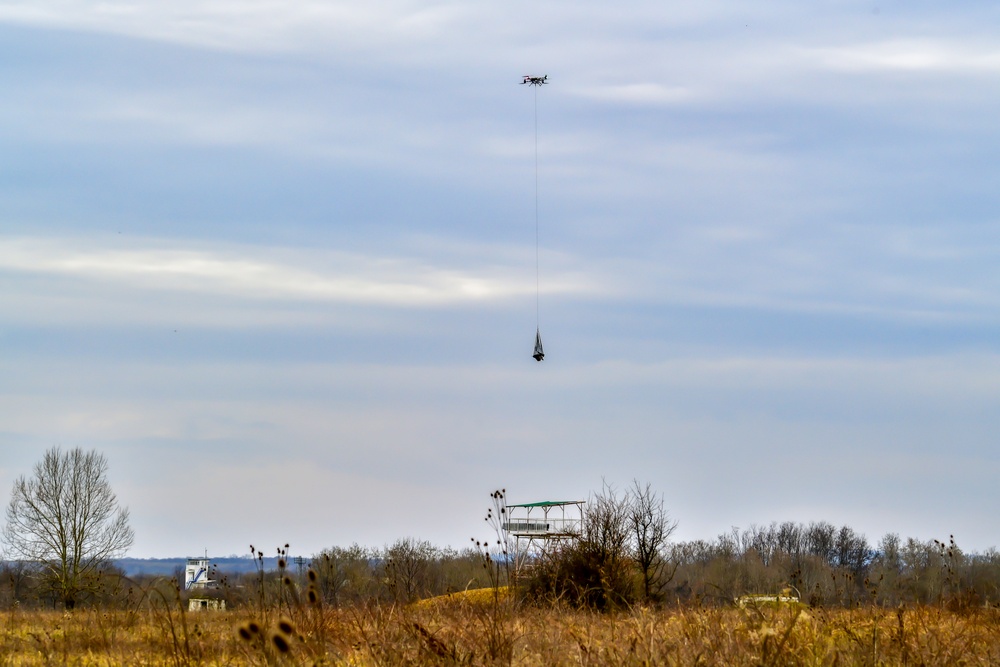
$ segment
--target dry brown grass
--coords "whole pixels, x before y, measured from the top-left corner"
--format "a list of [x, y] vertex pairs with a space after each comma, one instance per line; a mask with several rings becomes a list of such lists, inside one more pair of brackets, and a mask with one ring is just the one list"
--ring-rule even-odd
[[[293, 609], [287, 617], [274, 612], [266, 622], [239, 611], [167, 615], [163, 610], [134, 613], [79, 610], [71, 613], [7, 611], [0, 614], [0, 665], [147, 665], [151, 666], [300, 664], [353, 665], [450, 665], [454, 664], [573, 665], [987, 665], [1000, 664], [1000, 613], [989, 608], [953, 611], [941, 608], [817, 610], [788, 605], [755, 609], [715, 609], [637, 610], [604, 615], [566, 609], [514, 608], [511, 602], [492, 612], [487, 605], [457, 600], [429, 605], [343, 609]], [[498, 620], [513, 650], [490, 657], [486, 629]]]

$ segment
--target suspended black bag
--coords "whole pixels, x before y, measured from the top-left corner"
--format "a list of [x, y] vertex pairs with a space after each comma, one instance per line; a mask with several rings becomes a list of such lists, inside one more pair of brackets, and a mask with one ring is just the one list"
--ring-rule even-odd
[[536, 338], [534, 348], [533, 358], [537, 361], [542, 361], [544, 357], [544, 353], [542, 343], [540, 336], [540, 331], [536, 329]]

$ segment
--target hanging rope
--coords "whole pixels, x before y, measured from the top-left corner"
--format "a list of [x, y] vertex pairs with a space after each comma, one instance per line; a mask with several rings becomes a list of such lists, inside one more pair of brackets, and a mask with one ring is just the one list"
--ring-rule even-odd
[[534, 142], [535, 164], [535, 224], [536, 258], [536, 332], [540, 330], [540, 310], [539, 306], [540, 298], [539, 248], [539, 207], [538, 166], [538, 125], [537, 102], [538, 86], [532, 86], [534, 89]]
[[540, 280], [539, 257], [539, 193], [538, 180], [539, 176], [538, 159], [538, 135], [537, 88], [547, 83], [547, 75], [541, 77], [526, 75], [521, 84], [530, 84], [534, 89], [534, 141], [535, 163], [535, 207], [536, 283], [536, 335], [533, 358], [540, 362], [544, 357], [544, 352], [540, 335]]
[[535, 94], [535, 352], [531, 355], [537, 362], [545, 358], [545, 352], [542, 348], [542, 329], [539, 304], [541, 300], [541, 291], [538, 266], [538, 88], [549, 82], [547, 73], [545, 76], [534, 76], [526, 75], [521, 83], [531, 84]]

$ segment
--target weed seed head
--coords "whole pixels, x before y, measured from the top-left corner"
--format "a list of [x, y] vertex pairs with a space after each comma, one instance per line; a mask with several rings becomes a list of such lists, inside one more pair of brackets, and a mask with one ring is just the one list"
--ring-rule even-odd
[[285, 637], [279, 633], [275, 633], [272, 637], [272, 642], [276, 650], [280, 653], [288, 653], [290, 649], [290, 645]]

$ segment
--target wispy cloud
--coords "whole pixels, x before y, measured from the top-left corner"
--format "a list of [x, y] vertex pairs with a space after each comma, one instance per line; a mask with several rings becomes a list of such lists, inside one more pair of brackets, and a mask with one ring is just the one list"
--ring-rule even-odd
[[315, 45], [324, 39], [339, 40], [342, 45], [361, 45], [365, 39], [427, 39], [439, 34], [462, 9], [459, 3], [433, 6], [407, 0], [380, 0], [368, 3], [300, 1], [287, 3], [259, 0], [236, 3], [226, 0], [195, 2], [184, 0], [168, 3], [135, 0], [117, 3], [95, 2], [91, 0], [41, 0], [37, 2], [0, 2], [0, 21], [50, 27], [104, 32], [140, 38], [222, 49], [250, 51], [273, 50], [298, 50], [304, 45]]
[[604, 102], [640, 105], [661, 106], [669, 106], [691, 101], [697, 97], [697, 93], [690, 88], [679, 86], [670, 86], [654, 82], [638, 82], [574, 88], [567, 89], [567, 94], [574, 95]]
[[[223, 250], [187, 247], [165, 242], [101, 245], [65, 240], [57, 241], [19, 238], [0, 240], [0, 270], [28, 274], [63, 276], [78, 280], [98, 281], [133, 288], [227, 295], [234, 298], [256, 300], [293, 299], [297, 300], [409, 307], [443, 306], [464, 303], [501, 301], [533, 293], [536, 287], [528, 266], [492, 261], [484, 248], [477, 268], [439, 265], [429, 258], [375, 256], [331, 251], [267, 250], [229, 245]], [[549, 293], [593, 293], [596, 288], [578, 275], [565, 274], [548, 278], [545, 289]]]
[[894, 39], [835, 47], [805, 48], [801, 50], [803, 56], [827, 69], [852, 72], [920, 72], [956, 74], [1000, 74], [1000, 51], [990, 45], [978, 45], [944, 40]]
[[[947, 252], [945, 238], [935, 244], [943, 253], [921, 254], [926, 244], [897, 228], [878, 236], [868, 233], [868, 241], [886, 246], [867, 249], [846, 265], [837, 257], [849, 248], [819, 247], [811, 238], [772, 248], [774, 235], [790, 229], [727, 225], [686, 230], [668, 247], [652, 246], [625, 259], [589, 252], [583, 256], [543, 251], [544, 279], [536, 286], [529, 249], [458, 242], [416, 237], [387, 253], [253, 246], [228, 242], [198, 243], [132, 237], [128, 241], [70, 238], [0, 237], [0, 273], [7, 274], [8, 287], [0, 301], [10, 320], [60, 317], [86, 321], [95, 317], [156, 322], [167, 314], [175, 322], [236, 326], [246, 322], [299, 323], [319, 317], [324, 303], [387, 309], [459, 308], [469, 306], [505, 306], [531, 299], [537, 286], [547, 299], [617, 303], [629, 307], [672, 305], [857, 316], [937, 322], [991, 320], [998, 300], [988, 288], [996, 280], [981, 266], [967, 278], [946, 273], [947, 266], [977, 254], [956, 245]], [[190, 299], [182, 311], [169, 308], [166, 300], [155, 313], [143, 306], [150, 291]], [[851, 245], [850, 228], [826, 238], [826, 243]], [[284, 310], [280, 318], [267, 314], [274, 306]], [[312, 304], [321, 307], [311, 316]]]
[[[993, 9], [898, 3], [880, 13], [852, 3], [635, 2], [625, 10], [604, 1], [318, 0], [0, 0], [0, 173], [0, 438], [20, 469], [50, 444], [98, 446], [122, 466], [150, 556], [189, 545], [197, 497], [165, 504], [188, 471], [183, 453], [208, 463], [193, 473], [226, 485], [219, 516], [243, 518], [236, 531], [196, 534], [224, 552], [239, 548], [260, 523], [281, 532], [290, 525], [282, 505], [250, 514], [259, 485], [305, 506], [363, 502], [380, 516], [336, 517], [337, 526], [301, 525], [275, 538], [318, 549], [342, 540], [392, 539], [409, 530], [422, 537], [468, 540], [461, 518], [445, 526], [422, 510], [428, 506], [472, 506], [496, 484], [521, 484], [518, 498], [585, 495], [604, 476], [628, 483], [640, 462], [654, 484], [673, 491], [690, 537], [710, 537], [715, 524], [788, 518], [771, 512], [808, 502], [739, 498], [745, 478], [785, 475], [793, 498], [839, 498], [801, 519], [863, 520], [892, 487], [917, 526], [926, 520], [928, 484], [961, 484], [970, 469], [994, 475], [1000, 370], [994, 349], [1000, 313], [995, 150], [999, 52], [988, 30]], [[549, 73], [551, 85], [539, 90], [542, 331], [549, 357], [540, 365], [528, 356], [535, 329], [532, 96], [518, 76]], [[984, 540], [995, 533], [986, 479], [982, 499], [953, 494], [944, 513], [967, 517]], [[857, 460], [877, 462], [859, 474]]]

